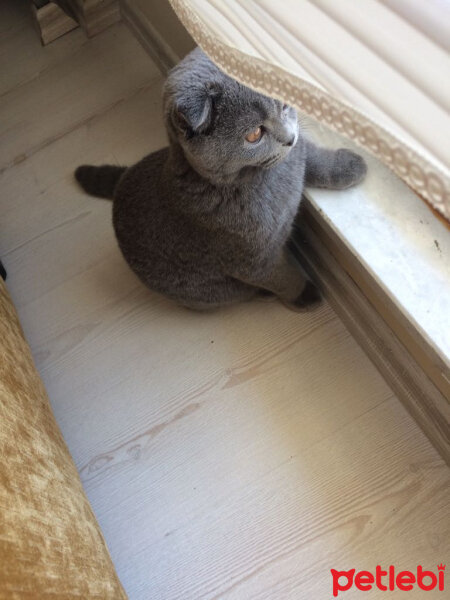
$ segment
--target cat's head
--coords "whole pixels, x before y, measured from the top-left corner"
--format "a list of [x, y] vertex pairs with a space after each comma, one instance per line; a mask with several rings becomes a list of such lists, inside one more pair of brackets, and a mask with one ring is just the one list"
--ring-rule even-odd
[[238, 180], [257, 169], [267, 169], [284, 160], [298, 140], [298, 119], [294, 109], [278, 101], [258, 93], [240, 84], [220, 71], [199, 48], [192, 52], [169, 74], [164, 91], [164, 106], [166, 123], [171, 140], [180, 144], [187, 159], [195, 170], [211, 181], [219, 183], [230, 183]]

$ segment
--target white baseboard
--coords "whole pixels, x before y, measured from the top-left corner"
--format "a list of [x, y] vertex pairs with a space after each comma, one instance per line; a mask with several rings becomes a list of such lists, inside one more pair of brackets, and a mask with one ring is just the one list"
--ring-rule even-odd
[[162, 37], [146, 16], [141, 10], [128, 0], [120, 0], [120, 8], [123, 21], [127, 24], [135, 36], [154, 61], [162, 73], [165, 74], [183, 58], [178, 56], [166, 41]]
[[[333, 245], [336, 240], [331, 240], [325, 224], [309, 199], [303, 198], [300, 225], [300, 234], [295, 237], [304, 264], [318, 282], [329, 302], [354, 337], [381, 373], [387, 382], [444, 458], [450, 465], [449, 414], [449, 403], [447, 398], [428, 376], [422, 365], [413, 356], [388, 324], [392, 318], [375, 306], [356, 282], [361, 277], [352, 277], [352, 273], [342, 265]], [[372, 291], [376, 288], [377, 282], [371, 281]]]

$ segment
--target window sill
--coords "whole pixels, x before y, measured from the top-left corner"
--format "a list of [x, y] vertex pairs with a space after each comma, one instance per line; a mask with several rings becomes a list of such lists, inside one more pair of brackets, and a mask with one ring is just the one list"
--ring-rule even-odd
[[[388, 379], [403, 377], [405, 369], [410, 371], [409, 396], [405, 403], [449, 461], [448, 427], [450, 388], [450, 251], [450, 237], [446, 225], [437, 218], [420, 198], [386, 167], [354, 145], [354, 150], [364, 154], [368, 164], [368, 176], [363, 184], [343, 192], [307, 188], [302, 208], [304, 237], [309, 243], [303, 250], [309, 257], [312, 268], [321, 280], [323, 265], [333, 279], [337, 267], [343, 270], [348, 279], [344, 286], [353, 286], [374, 314], [374, 336], [380, 335], [378, 351], [374, 346], [369, 353], [375, 362], [374, 352], [385, 352], [386, 369], [395, 363], [391, 353], [405, 354], [390, 375], [384, 372]], [[308, 133], [316, 142], [329, 147], [352, 146], [349, 142], [319, 125], [308, 121], [306, 125]], [[344, 290], [344, 295], [334, 299], [336, 309], [344, 319], [338, 305], [344, 303], [349, 314], [355, 311], [356, 298], [349, 298]], [[367, 345], [362, 338], [372, 335], [361, 321], [360, 343], [368, 350]], [[351, 318], [370, 320], [369, 315], [355, 314]], [[333, 293], [324, 279], [326, 291]], [[322, 249], [328, 255], [320, 257]]]

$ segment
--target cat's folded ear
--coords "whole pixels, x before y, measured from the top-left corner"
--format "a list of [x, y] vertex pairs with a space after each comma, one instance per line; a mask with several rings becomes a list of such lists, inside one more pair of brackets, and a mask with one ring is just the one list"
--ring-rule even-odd
[[175, 127], [182, 132], [189, 135], [205, 132], [212, 123], [214, 107], [214, 99], [218, 96], [218, 92], [213, 85], [209, 85], [198, 88], [194, 88], [183, 94], [176, 97], [173, 107], [172, 118]]

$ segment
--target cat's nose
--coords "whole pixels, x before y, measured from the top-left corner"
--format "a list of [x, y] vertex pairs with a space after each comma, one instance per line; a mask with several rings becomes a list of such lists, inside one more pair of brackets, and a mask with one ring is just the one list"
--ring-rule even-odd
[[288, 141], [283, 144], [284, 146], [288, 146], [290, 147], [294, 145], [295, 141], [295, 135], [293, 135]]

